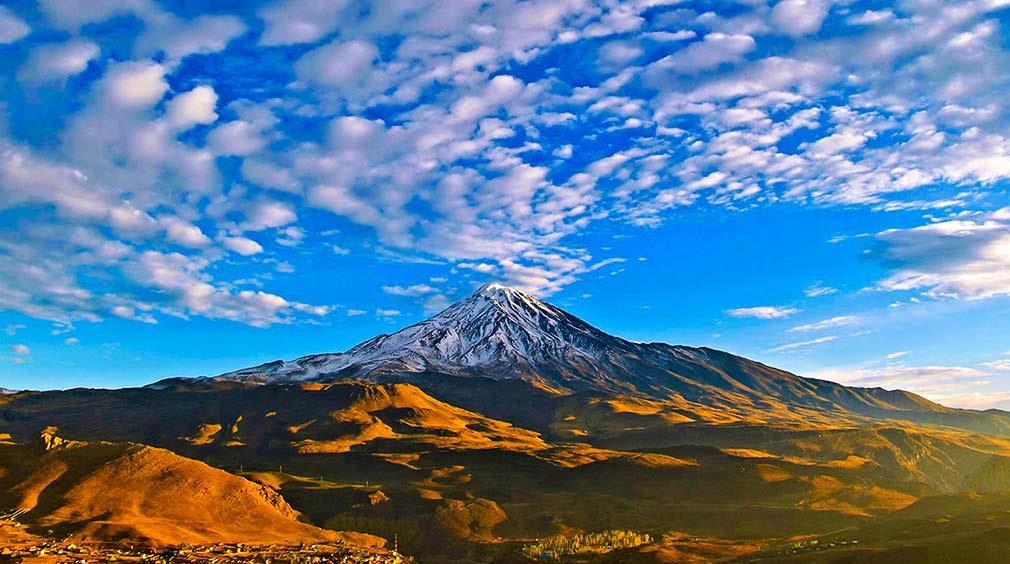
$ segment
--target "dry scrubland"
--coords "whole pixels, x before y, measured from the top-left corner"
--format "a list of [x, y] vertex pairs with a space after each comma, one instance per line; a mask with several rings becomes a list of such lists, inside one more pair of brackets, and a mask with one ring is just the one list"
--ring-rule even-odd
[[915, 561], [1004, 562], [1010, 521], [1010, 428], [1010, 413], [949, 409], [907, 392], [850, 387], [805, 378], [717, 350], [624, 341], [514, 289], [487, 286], [426, 322], [363, 343], [345, 354], [312, 355], [289, 363], [277, 361], [209, 379], [163, 381], [142, 389], [29, 392], [0, 396], [0, 508], [21, 525], [12, 532], [49, 542], [94, 546], [97, 542], [140, 543], [178, 552], [183, 544], [207, 548], [223, 542], [296, 547], [334, 544], [380, 561], [395, 559], [390, 544], [423, 562], [528, 562], [541, 559], [580, 562], [888, 562]]
[[[0, 447], [0, 507], [22, 511], [20, 533], [60, 539], [81, 546], [100, 541], [157, 546], [208, 546], [218, 542], [285, 545], [339, 542], [374, 554], [395, 537], [401, 550], [425, 562], [529, 561], [523, 550], [552, 535], [570, 538], [619, 528], [650, 537], [649, 543], [556, 555], [562, 560], [603, 562], [834, 561], [835, 556], [863, 559], [924, 549], [962, 551], [980, 538], [997, 547], [1010, 499], [1000, 494], [957, 494], [1007, 488], [1010, 448], [1007, 440], [948, 428], [880, 421], [835, 426], [702, 421], [702, 416], [656, 400], [557, 396], [537, 428], [526, 428], [444, 402], [414, 385], [356, 383], [291, 386], [223, 386], [210, 389], [79, 391], [9, 397], [0, 409], [7, 438]], [[479, 395], [488, 382], [475, 382], [471, 404], [493, 401]], [[95, 408], [117, 415], [96, 420]], [[530, 394], [542, 404], [553, 396]], [[583, 431], [575, 443], [572, 430]]]

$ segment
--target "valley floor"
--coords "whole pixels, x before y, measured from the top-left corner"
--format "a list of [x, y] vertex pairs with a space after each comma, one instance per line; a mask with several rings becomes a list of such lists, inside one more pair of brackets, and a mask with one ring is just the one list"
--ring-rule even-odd
[[300, 544], [296, 545], [225, 543], [202, 545], [149, 546], [129, 541], [96, 543], [92, 542], [77, 543], [28, 533], [15, 520], [0, 521], [0, 562], [14, 562], [28, 564], [46, 564], [118, 562], [235, 564], [242, 563], [306, 564], [311, 563], [368, 564], [401, 564], [410, 561], [394, 551], [367, 549], [341, 543]]
[[392, 546], [426, 564], [528, 564], [535, 562], [638, 564], [725, 562], [901, 563], [906, 562], [1006, 562], [1010, 546], [1010, 484], [1010, 439], [933, 425], [883, 420], [797, 423], [792, 421], [712, 421], [677, 404], [637, 399], [534, 395], [524, 388], [511, 393], [499, 385], [464, 390], [471, 402], [461, 407], [449, 392], [427, 392], [413, 385], [346, 382], [289, 386], [228, 386], [212, 389], [77, 390], [6, 397], [0, 405], [0, 512], [19, 512], [0, 542], [8, 560], [37, 562], [132, 560], [187, 562], [397, 562]]

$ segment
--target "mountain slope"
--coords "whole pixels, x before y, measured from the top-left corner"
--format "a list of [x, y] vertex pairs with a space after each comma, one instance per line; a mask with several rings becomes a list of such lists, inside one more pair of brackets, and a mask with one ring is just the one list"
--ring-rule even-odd
[[430, 372], [457, 375], [492, 375], [497, 378], [519, 378], [559, 391], [598, 389], [614, 391], [633, 391], [642, 387], [649, 388], [648, 371], [641, 370], [640, 346], [605, 333], [572, 315], [517, 290], [496, 284], [489, 284], [431, 318], [390, 335], [381, 335], [364, 342], [341, 354], [310, 355], [291, 362], [275, 362], [223, 375], [218, 379], [263, 381], [324, 380], [346, 377], [380, 380], [387, 376]]
[[[552, 394], [626, 395], [683, 403], [714, 409], [736, 418], [804, 419], [816, 415], [833, 417], [851, 415], [939, 424], [1001, 435], [1010, 432], [1010, 414], [993, 410], [982, 412], [947, 408], [906, 391], [850, 387], [822, 380], [805, 378], [715, 349], [668, 345], [664, 343], [636, 343], [607, 334], [565, 311], [515, 289], [491, 283], [429, 319], [388, 335], [380, 335], [343, 353], [310, 355], [290, 362], [277, 361], [221, 375], [210, 380], [252, 383], [325, 382], [353, 379], [381, 382], [409, 381], [427, 389], [437, 388], [448, 377], [488, 378], [501, 381], [523, 381]], [[155, 386], [172, 385], [168, 380]]]
[[318, 542], [344, 539], [346, 535], [321, 529], [298, 521], [299, 514], [273, 490], [197, 461], [179, 456], [170, 451], [139, 444], [91, 443], [64, 440], [47, 429], [35, 444], [0, 446], [0, 503], [5, 507], [25, 511], [20, 519], [32, 530], [44, 531], [53, 529], [78, 541], [105, 541], [126, 538], [158, 544], [235, 542], [278, 543]]

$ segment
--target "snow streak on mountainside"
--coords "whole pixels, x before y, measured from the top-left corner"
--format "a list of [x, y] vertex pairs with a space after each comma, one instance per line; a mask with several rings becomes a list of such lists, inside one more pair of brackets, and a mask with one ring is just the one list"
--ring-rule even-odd
[[[275, 381], [301, 381], [345, 377], [374, 378], [395, 373], [442, 373], [456, 375], [480, 375], [496, 378], [523, 378], [551, 388], [564, 389], [600, 388], [631, 391], [644, 382], [628, 371], [643, 346], [607, 334], [562, 310], [520, 291], [498, 284], [487, 284], [467, 298], [452, 305], [432, 318], [390, 335], [380, 335], [341, 354], [312, 355], [289, 362], [275, 362], [219, 376], [224, 379]], [[689, 349], [684, 348], [681, 354], [690, 355]]]
[[[213, 382], [230, 381], [252, 383], [328, 382], [349, 379], [379, 382], [411, 382], [429, 390], [461, 385], [457, 377], [472, 377], [526, 383], [560, 395], [583, 392], [596, 396], [633, 395], [724, 412], [749, 413], [759, 418], [785, 411], [801, 418], [803, 413], [844, 414], [928, 422], [999, 433], [1010, 432], [1010, 414], [949, 409], [907, 391], [843, 386], [833, 382], [802, 377], [719, 350], [654, 343], [635, 343], [607, 334], [576, 317], [520, 291], [497, 284], [488, 284], [430, 319], [362, 343], [343, 353], [310, 355], [289, 362], [277, 361], [203, 380]], [[157, 387], [173, 386], [170, 380], [152, 386]]]

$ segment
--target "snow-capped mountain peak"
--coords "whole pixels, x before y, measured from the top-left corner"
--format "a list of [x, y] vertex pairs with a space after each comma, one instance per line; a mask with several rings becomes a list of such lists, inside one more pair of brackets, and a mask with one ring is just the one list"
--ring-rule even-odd
[[518, 294], [522, 294], [522, 292], [518, 290], [498, 282], [490, 282], [480, 287], [475, 293], [476, 294], [484, 295], [505, 294], [513, 293]]
[[[412, 382], [427, 390], [464, 400], [468, 390], [481, 390], [492, 395], [473, 400], [510, 403], [507, 409], [536, 409], [537, 402], [526, 403], [525, 396], [497, 395], [499, 390], [526, 390], [508, 386], [460, 385], [459, 377], [504, 380], [519, 380], [558, 394], [583, 393], [598, 397], [629, 394], [661, 401], [674, 400], [677, 407], [689, 402], [714, 408], [710, 411], [749, 409], [761, 413], [793, 406], [833, 413], [858, 413], [876, 417], [886, 412], [947, 414], [951, 411], [905, 391], [848, 387], [828, 381], [804, 378], [724, 351], [659, 343], [637, 343], [611, 336], [568, 313], [522, 291], [499, 284], [488, 284], [431, 318], [389, 335], [379, 335], [343, 353], [306, 356], [289, 362], [277, 361], [203, 380], [253, 383], [328, 382], [353, 379], [380, 382]], [[171, 379], [151, 385], [159, 390], [183, 384]], [[1005, 422], [998, 422], [999, 432], [1006, 432]]]
[[604, 349], [600, 341], [613, 339], [584, 322], [551, 305], [545, 303], [522, 291], [493, 282], [482, 287], [468, 297], [453, 304], [430, 319], [411, 326], [391, 335], [378, 337], [353, 348], [343, 355], [350, 364], [369, 365], [377, 361], [387, 362], [394, 359], [403, 363], [403, 369], [424, 370], [501, 365], [526, 368], [544, 361], [562, 361], [574, 355], [591, 355]]
[[635, 345], [605, 333], [577, 318], [520, 290], [498, 283], [489, 283], [431, 318], [389, 335], [381, 335], [362, 343], [343, 353], [314, 355], [287, 362], [276, 362], [224, 375], [220, 378], [276, 380], [312, 380], [336, 377], [438, 372], [459, 375], [479, 372], [497, 377], [523, 377], [554, 386], [562, 385], [558, 380], [568, 380], [576, 373], [600, 371], [594, 366]]

